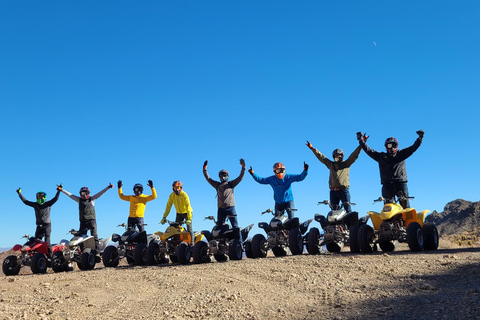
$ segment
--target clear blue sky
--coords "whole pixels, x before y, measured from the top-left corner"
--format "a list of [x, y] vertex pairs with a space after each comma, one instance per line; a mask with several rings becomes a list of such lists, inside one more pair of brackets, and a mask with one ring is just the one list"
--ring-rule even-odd
[[[195, 230], [211, 229], [212, 223], [202, 218], [216, 214], [215, 190], [203, 179], [202, 168], [204, 160], [209, 160], [209, 173], [216, 178], [220, 169], [228, 169], [233, 180], [240, 171], [239, 159], [243, 157], [259, 176], [271, 176], [273, 162], [283, 161], [289, 173], [301, 173], [304, 160], [311, 166], [305, 181], [293, 185], [297, 215], [303, 221], [328, 210], [315, 204], [329, 197], [328, 171], [305, 145], [306, 139], [330, 157], [334, 148], [342, 148], [349, 155], [358, 144], [355, 133], [362, 130], [370, 135], [368, 145], [382, 152], [384, 140], [390, 136], [398, 137], [401, 149], [414, 143], [417, 129], [425, 130], [424, 144], [407, 161], [410, 194], [416, 198], [412, 203], [415, 208], [442, 211], [446, 203], [458, 198], [477, 202], [480, 176], [478, 169], [480, 42], [479, 1], [396, 2], [374, 1], [100, 1], [23, 1], [5, 0], [0, 2], [0, 107], [2, 144], [0, 193], [2, 205], [0, 247], [7, 247], [19, 242], [22, 234], [35, 232], [34, 211], [20, 201], [15, 191], [20, 186], [26, 198], [33, 201], [38, 190], [46, 191], [49, 199], [54, 196], [56, 184], [63, 183], [65, 189], [76, 194], [82, 186], [88, 186], [94, 194], [112, 182], [116, 186], [95, 202], [100, 238], [122, 230], [115, 226], [127, 221], [129, 204], [117, 197], [116, 180], [123, 179], [125, 194], [131, 194], [134, 183], [146, 185], [148, 178], [154, 181], [159, 198], [147, 204], [145, 219], [149, 233], [166, 228], [159, 224], [174, 180], [182, 180], [194, 210], [193, 225]], [[235, 191], [240, 226], [256, 223], [250, 235], [262, 232], [256, 224], [271, 219], [259, 213], [274, 205], [272, 187], [256, 184], [248, 173]], [[361, 215], [381, 207], [371, 203], [381, 195], [378, 164], [363, 153], [351, 169], [351, 197]], [[67, 237], [67, 231], [79, 226], [77, 204], [61, 193], [59, 201], [52, 207], [52, 243]]]

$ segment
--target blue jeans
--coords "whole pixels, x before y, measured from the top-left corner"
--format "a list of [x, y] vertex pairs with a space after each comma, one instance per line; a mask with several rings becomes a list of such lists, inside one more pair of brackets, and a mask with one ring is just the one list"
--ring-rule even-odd
[[339, 205], [339, 204], [341, 200], [344, 208], [347, 212], [352, 212], [350, 204], [346, 204], [346, 203], [350, 203], [350, 197], [349, 188], [344, 188], [346, 189], [336, 191], [331, 189], [330, 194], [330, 203], [333, 208], [334, 208]]
[[217, 215], [217, 225], [222, 225], [225, 223], [227, 216], [229, 220], [232, 228], [236, 228], [238, 227], [237, 216], [236, 211], [234, 206], [230, 207], [224, 208], [218, 208]]
[[279, 215], [283, 214], [285, 210], [287, 211], [288, 217], [290, 219], [294, 217], [294, 212], [286, 209], [293, 209], [294, 209], [294, 202], [293, 200], [288, 202], [280, 204], [279, 203], [275, 203], [275, 215]]
[[[408, 190], [407, 183], [401, 182], [397, 182], [393, 183], [387, 183], [382, 185], [382, 197], [387, 200], [396, 196], [398, 197], [401, 192], [402, 192], [405, 197], [408, 197]], [[399, 200], [401, 206], [405, 209], [406, 208], [410, 208], [409, 199]]]
[[127, 221], [128, 229], [129, 230], [135, 230], [135, 227], [137, 227], [139, 231], [139, 232], [143, 232], [145, 230], [144, 227], [144, 219], [143, 217], [133, 218], [129, 217]]

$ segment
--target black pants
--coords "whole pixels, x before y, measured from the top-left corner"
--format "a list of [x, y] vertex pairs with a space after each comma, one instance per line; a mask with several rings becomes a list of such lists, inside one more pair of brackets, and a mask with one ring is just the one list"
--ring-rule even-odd
[[275, 216], [280, 215], [281, 215], [285, 212], [283, 211], [287, 211], [288, 218], [290, 219], [294, 217], [294, 211], [288, 210], [289, 209], [294, 209], [294, 202], [293, 200], [288, 202], [280, 204], [279, 203], [275, 203]]
[[[176, 221], [177, 223], [181, 223], [183, 221], [187, 219], [187, 213], [177, 213], [176, 217]], [[190, 233], [191, 237], [191, 244], [193, 247], [194, 243], [194, 235], [193, 231], [192, 224], [187, 224], [187, 231]]]
[[95, 242], [95, 248], [98, 249], [99, 239], [98, 241], [97, 226], [96, 219], [92, 219], [90, 220], [80, 221], [80, 228], [79, 230], [80, 234], [87, 234], [87, 233], [89, 229], [91, 234], [94, 238]]
[[[382, 185], [382, 197], [387, 200], [395, 197], [396, 196], [398, 197], [402, 192], [405, 197], [408, 197], [408, 190], [407, 183], [397, 182], [395, 183], [387, 183]], [[409, 199], [407, 198], [399, 201], [401, 206], [404, 208], [410, 208]]]
[[143, 232], [145, 230], [144, 227], [144, 218], [142, 217], [135, 218], [129, 217], [127, 221], [127, 226], [128, 230], [134, 230], [136, 226], [138, 228], [139, 232]]
[[217, 225], [222, 225], [225, 223], [227, 216], [229, 220], [232, 228], [236, 228], [238, 227], [237, 216], [236, 211], [234, 206], [230, 207], [224, 208], [218, 208], [217, 215]]
[[51, 224], [47, 223], [48, 224], [38, 225], [37, 226], [35, 233], [35, 238], [40, 239], [45, 238], [45, 242], [47, 243], [48, 247], [48, 251], [51, 256], [52, 251], [51, 248], [51, 242], [50, 238], [51, 230]]

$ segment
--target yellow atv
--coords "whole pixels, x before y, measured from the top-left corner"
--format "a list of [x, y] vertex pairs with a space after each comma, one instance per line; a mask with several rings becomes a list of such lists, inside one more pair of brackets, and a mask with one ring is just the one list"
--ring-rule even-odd
[[[180, 223], [167, 220], [168, 226], [165, 232], [158, 231], [153, 234], [154, 238], [150, 243], [147, 249], [146, 258], [146, 264], [151, 265], [160, 264], [169, 262], [168, 256], [172, 263], [188, 264], [191, 259], [191, 234], [182, 226], [185, 222]], [[201, 241], [202, 235], [196, 231], [195, 236], [195, 243]]]
[[[398, 203], [402, 200], [413, 199], [413, 197], [406, 197], [401, 193], [396, 197], [388, 199], [380, 198], [374, 201], [374, 203], [383, 201], [384, 205], [381, 213], [369, 211], [367, 216], [361, 218], [361, 225], [358, 231], [358, 244], [361, 253], [370, 253], [377, 250], [377, 243], [383, 252], [391, 252], [395, 250], [396, 242], [404, 243], [408, 243], [410, 250], [415, 252], [424, 250], [437, 250], [439, 241], [437, 227], [432, 223], [428, 223], [424, 222], [425, 216], [431, 210], [425, 210], [418, 212], [413, 208], [404, 208]], [[369, 217], [372, 220], [373, 228], [367, 224]]]

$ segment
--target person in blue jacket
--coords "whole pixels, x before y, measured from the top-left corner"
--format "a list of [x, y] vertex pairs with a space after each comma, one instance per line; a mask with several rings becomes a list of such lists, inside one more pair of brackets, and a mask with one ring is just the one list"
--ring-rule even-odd
[[289, 220], [294, 217], [293, 211], [287, 209], [294, 209], [294, 200], [291, 185], [294, 182], [303, 181], [308, 173], [308, 164], [304, 163], [304, 171], [300, 174], [285, 174], [285, 166], [280, 162], [276, 162], [273, 167], [274, 175], [266, 178], [262, 178], [255, 174], [251, 166], [248, 171], [252, 176], [255, 181], [261, 184], [269, 184], [272, 188], [274, 192], [275, 208], [275, 215], [281, 215], [286, 209]]

